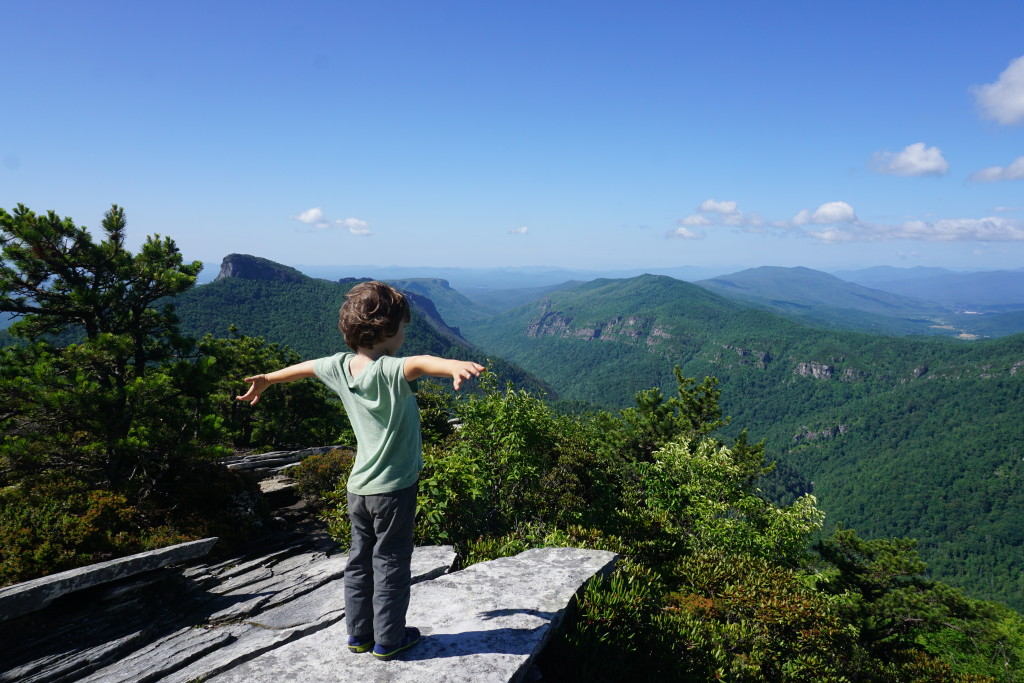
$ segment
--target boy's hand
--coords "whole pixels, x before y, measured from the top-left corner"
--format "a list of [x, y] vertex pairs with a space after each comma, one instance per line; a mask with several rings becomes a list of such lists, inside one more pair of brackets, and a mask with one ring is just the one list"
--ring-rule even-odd
[[258, 401], [263, 391], [272, 383], [267, 379], [265, 374], [253, 376], [245, 378], [244, 381], [251, 384], [248, 390], [244, 395], [235, 396], [237, 400], [250, 402], [251, 405], [255, 405]]
[[310, 360], [283, 368], [268, 374], [261, 374], [247, 377], [243, 380], [251, 384], [250, 388], [244, 395], [236, 396], [237, 400], [250, 402], [252, 406], [259, 401], [260, 396], [271, 384], [291, 382], [298, 380], [315, 376], [315, 370], [314, 361]]
[[463, 381], [479, 376], [485, 367], [475, 362], [441, 358], [427, 355], [413, 356], [405, 358], [405, 378], [410, 382], [425, 375], [439, 378], [452, 377], [454, 390], [459, 390]]
[[470, 379], [474, 377], [478, 377], [485, 367], [477, 363], [469, 361], [450, 361], [454, 364], [451, 370], [451, 375], [453, 379], [453, 386], [455, 390], [459, 390], [461, 386], [462, 381]]

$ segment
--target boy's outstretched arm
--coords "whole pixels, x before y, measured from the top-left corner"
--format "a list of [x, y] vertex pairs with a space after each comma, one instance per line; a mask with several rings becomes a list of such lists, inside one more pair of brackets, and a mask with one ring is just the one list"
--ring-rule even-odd
[[243, 380], [251, 385], [244, 395], [236, 396], [237, 400], [249, 402], [253, 404], [257, 403], [263, 391], [272, 384], [289, 382], [315, 376], [314, 361], [310, 360], [269, 373], [247, 377]]
[[459, 390], [463, 380], [467, 380], [473, 377], [478, 377], [485, 368], [480, 364], [470, 361], [464, 361], [449, 359], [426, 355], [406, 357], [405, 361], [404, 370], [405, 377], [409, 382], [423, 376], [442, 377], [451, 377], [453, 381], [454, 390]]

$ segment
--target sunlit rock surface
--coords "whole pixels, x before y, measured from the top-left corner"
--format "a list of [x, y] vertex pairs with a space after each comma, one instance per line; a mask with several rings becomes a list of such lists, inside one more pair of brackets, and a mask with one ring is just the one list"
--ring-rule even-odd
[[413, 586], [407, 622], [421, 629], [422, 642], [390, 662], [377, 661], [370, 653], [354, 654], [347, 651], [344, 621], [275, 648], [210, 680], [219, 682], [301, 681], [305, 682], [370, 681], [419, 683], [423, 681], [503, 682], [520, 680], [562, 619], [575, 593], [593, 576], [611, 570], [616, 557], [612, 552], [563, 548], [529, 550], [516, 556], [486, 562]]

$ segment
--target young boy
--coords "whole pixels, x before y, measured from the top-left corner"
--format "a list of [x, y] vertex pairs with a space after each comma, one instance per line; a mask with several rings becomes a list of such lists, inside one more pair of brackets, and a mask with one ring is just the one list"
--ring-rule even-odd
[[409, 597], [418, 475], [422, 465], [419, 414], [411, 382], [422, 376], [451, 377], [457, 391], [463, 381], [478, 376], [485, 368], [477, 363], [428, 356], [394, 357], [404, 340], [404, 328], [410, 317], [408, 300], [385, 282], [363, 282], [352, 288], [339, 312], [339, 328], [352, 351], [301, 363], [274, 372], [245, 378], [251, 387], [237, 399], [255, 404], [270, 385], [315, 376], [340, 395], [357, 438], [357, 454], [347, 485], [352, 542], [345, 574], [345, 599], [349, 649], [354, 652], [372, 651], [380, 659], [389, 659], [419, 642], [417, 629], [405, 626]]

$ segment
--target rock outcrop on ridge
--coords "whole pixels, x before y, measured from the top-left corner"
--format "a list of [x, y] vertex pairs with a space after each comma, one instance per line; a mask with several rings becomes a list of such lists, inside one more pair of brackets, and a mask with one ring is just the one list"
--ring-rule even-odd
[[280, 264], [265, 258], [244, 254], [228, 254], [222, 261], [221, 267], [216, 279], [231, 278], [292, 282], [301, 282], [310, 278], [295, 268]]

